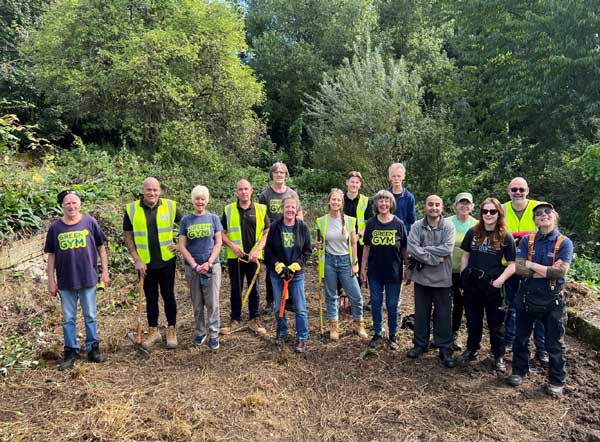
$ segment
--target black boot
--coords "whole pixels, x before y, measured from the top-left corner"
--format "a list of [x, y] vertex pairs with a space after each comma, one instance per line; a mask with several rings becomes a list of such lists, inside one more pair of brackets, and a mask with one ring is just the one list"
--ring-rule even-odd
[[92, 344], [91, 348], [87, 355], [89, 361], [96, 363], [101, 363], [105, 361], [105, 358], [99, 347], [99, 343], [95, 343], [93, 344]]
[[65, 348], [63, 361], [59, 365], [59, 370], [69, 370], [73, 368], [76, 360], [80, 357], [78, 350], [69, 349]]

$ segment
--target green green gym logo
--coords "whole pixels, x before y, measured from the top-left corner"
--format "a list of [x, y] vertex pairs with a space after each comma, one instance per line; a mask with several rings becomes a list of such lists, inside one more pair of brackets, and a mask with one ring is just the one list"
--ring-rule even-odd
[[292, 248], [294, 245], [294, 236], [293, 232], [282, 232], [283, 246], [285, 248]]
[[396, 241], [396, 236], [397, 230], [374, 230], [372, 233], [372, 237], [371, 244], [374, 246], [394, 246]]
[[269, 209], [271, 214], [281, 214], [283, 213], [282, 206], [282, 201], [278, 199], [272, 199], [269, 203]]
[[194, 239], [211, 236], [211, 223], [200, 223], [198, 224], [194, 224], [188, 227], [186, 235], [188, 239]]
[[62, 250], [66, 250], [80, 248], [85, 248], [87, 244], [87, 236], [89, 232], [86, 228], [85, 230], [64, 232], [59, 234], [58, 237], [59, 248]]

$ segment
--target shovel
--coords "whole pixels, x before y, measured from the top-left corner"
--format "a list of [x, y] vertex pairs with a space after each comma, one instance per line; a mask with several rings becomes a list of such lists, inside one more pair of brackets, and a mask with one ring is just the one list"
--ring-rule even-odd
[[283, 323], [285, 311], [285, 303], [288, 298], [289, 288], [289, 284], [293, 278], [293, 275], [289, 276], [285, 275], [287, 276], [282, 280], [284, 281], [283, 285], [282, 294], [278, 315], [277, 322], [277, 336], [276, 341], [279, 351], [283, 350], [284, 340], [281, 334], [281, 330]]
[[144, 276], [140, 273], [138, 296], [137, 321], [137, 328], [136, 333], [130, 331], [126, 334], [133, 344], [133, 348], [145, 356], [149, 356], [150, 352], [142, 343], [142, 309], [143, 305], [142, 305], [144, 293]]

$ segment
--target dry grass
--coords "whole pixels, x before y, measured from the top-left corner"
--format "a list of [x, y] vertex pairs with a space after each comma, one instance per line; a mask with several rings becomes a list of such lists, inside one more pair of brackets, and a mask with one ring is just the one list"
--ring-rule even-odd
[[[413, 334], [403, 329], [399, 337], [401, 352], [381, 351], [366, 359], [359, 357], [365, 345], [348, 332], [335, 344], [319, 337], [318, 295], [311, 268], [307, 284], [311, 338], [307, 355], [294, 354], [291, 345], [279, 354], [268, 339], [260, 339], [246, 330], [221, 338], [221, 349], [215, 352], [190, 345], [193, 335], [191, 308], [183, 281], [178, 278], [178, 350], [157, 349], [147, 359], [134, 352], [124, 333], [133, 326], [134, 304], [128, 293], [135, 290], [134, 278], [123, 276], [99, 301], [99, 326], [108, 362], [98, 365], [81, 360], [72, 372], [58, 372], [52, 359], [60, 355], [61, 323], [56, 301], [47, 298], [44, 282], [2, 274], [0, 293], [0, 336], [18, 333], [34, 345], [39, 355], [49, 359], [46, 368], [13, 372], [0, 381], [0, 439], [8, 441], [270, 441], [527, 441], [600, 440], [600, 355], [569, 336], [569, 377], [565, 397], [555, 401], [542, 394], [543, 372], [532, 373], [521, 389], [508, 388], [491, 370], [491, 362], [485, 358], [466, 367], [448, 370], [441, 367], [433, 350], [414, 362], [405, 357]], [[228, 285], [225, 277], [222, 289], [221, 319], [228, 321]], [[403, 312], [412, 311], [410, 287], [403, 292]], [[32, 316], [42, 317], [41, 325], [32, 325]], [[275, 326], [269, 322], [266, 326], [273, 336]]]

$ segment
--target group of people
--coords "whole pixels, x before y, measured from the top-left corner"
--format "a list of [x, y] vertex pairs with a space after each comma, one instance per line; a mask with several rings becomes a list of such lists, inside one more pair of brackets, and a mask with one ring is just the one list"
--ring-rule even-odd
[[[330, 340], [338, 340], [340, 333], [338, 300], [342, 291], [350, 300], [353, 332], [366, 342], [370, 339], [365, 329], [364, 312], [368, 303], [372, 312], [373, 332], [368, 345], [374, 348], [384, 345], [384, 301], [387, 314], [387, 334], [385, 341], [389, 348], [398, 351], [397, 334], [402, 284], [414, 283], [414, 344], [406, 356], [416, 359], [430, 348], [431, 327], [442, 365], [449, 368], [478, 359], [485, 315], [495, 370], [506, 372], [505, 351], [513, 349], [512, 374], [505, 379], [509, 385], [519, 386], [530, 369], [529, 339], [533, 329], [537, 360], [549, 369], [548, 394], [559, 397], [565, 383], [565, 334], [566, 314], [563, 287], [573, 252], [572, 242], [558, 231], [558, 215], [551, 203], [528, 200], [529, 188], [524, 178], [513, 178], [507, 189], [511, 200], [502, 205], [496, 198], [485, 198], [479, 205], [478, 219], [471, 216], [475, 208], [471, 193], [459, 192], [454, 202], [455, 215], [445, 218], [442, 198], [429, 194], [424, 203], [424, 218], [417, 220], [415, 197], [404, 187], [405, 169], [401, 163], [393, 163], [388, 170], [390, 186], [370, 198], [360, 193], [363, 177], [357, 170], [347, 174], [346, 190], [332, 189], [327, 198], [326, 214], [316, 220], [316, 242], [312, 242], [297, 193], [285, 184], [289, 174], [285, 163], [277, 162], [270, 169], [271, 184], [254, 202], [252, 184], [246, 178], [236, 182], [236, 201], [225, 206], [221, 217], [207, 211], [210, 191], [204, 186], [195, 186], [191, 193], [193, 213], [183, 216], [175, 201], [161, 197], [160, 183], [153, 176], [143, 180], [140, 199], [125, 205], [123, 223], [125, 243], [143, 282], [147, 308], [148, 331], [144, 344], [149, 347], [164, 341], [158, 326], [160, 292], [167, 321], [166, 348], [177, 348], [176, 320], [177, 312], [174, 290], [177, 251], [183, 258], [195, 320], [193, 345], [219, 349], [219, 337], [247, 327], [260, 337], [268, 334], [261, 322], [258, 278], [262, 261], [267, 267], [265, 308], [262, 313], [273, 316], [277, 323], [277, 343], [281, 346], [289, 340], [285, 309], [295, 311], [295, 352], [306, 352], [309, 330], [304, 283], [306, 262], [317, 248], [319, 282], [323, 285]], [[94, 218], [79, 211], [81, 203], [78, 193], [68, 189], [57, 196], [65, 215], [50, 226], [47, 238], [49, 292], [61, 295], [65, 353], [60, 369], [72, 368], [80, 352], [75, 330], [77, 302], [81, 301], [86, 327], [85, 350], [90, 361], [103, 362], [96, 326], [96, 284], [99, 278], [109, 285], [106, 237]], [[224, 243], [226, 249], [226, 263], [230, 280], [230, 316], [228, 326], [220, 325], [219, 296], [221, 281], [220, 251]], [[452, 356], [460, 348], [456, 338], [465, 312], [467, 331], [466, 349], [457, 359]], [[242, 326], [242, 308], [248, 302], [248, 323]], [[174, 223], [179, 223], [179, 242], [173, 243]], [[365, 304], [360, 284], [369, 288], [369, 301]], [[98, 254], [102, 272], [98, 275]]]

